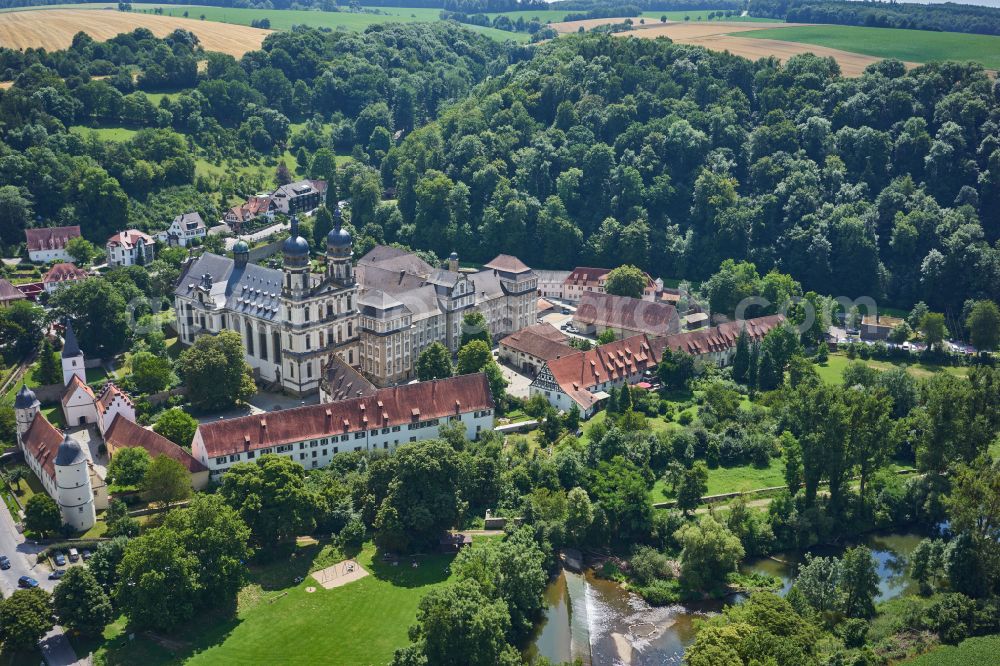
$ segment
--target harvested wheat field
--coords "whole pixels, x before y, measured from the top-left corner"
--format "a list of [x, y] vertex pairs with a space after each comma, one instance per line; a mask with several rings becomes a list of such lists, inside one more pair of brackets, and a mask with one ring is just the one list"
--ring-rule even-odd
[[269, 31], [250, 27], [176, 17], [121, 12], [114, 10], [74, 10], [53, 9], [0, 13], [0, 45], [10, 48], [42, 48], [54, 50], [70, 47], [74, 34], [83, 31], [99, 42], [140, 27], [150, 29], [157, 37], [162, 37], [179, 28], [188, 30], [197, 36], [205, 50], [226, 53], [238, 58], [249, 51], [258, 49]]
[[[823, 57], [833, 57], [839, 64], [843, 75], [850, 77], [860, 76], [866, 67], [882, 58], [821, 46], [780, 40], [740, 37], [737, 33], [768, 28], [781, 28], [796, 27], [803, 24], [725, 23], [721, 22], [709, 24], [668, 23], [637, 29], [630, 32], [615, 33], [619, 36], [628, 36], [651, 39], [665, 36], [678, 43], [702, 46], [717, 51], [724, 51], [753, 60], [773, 56], [784, 62], [795, 55], [810, 53]], [[909, 68], [917, 64], [906, 62]]]

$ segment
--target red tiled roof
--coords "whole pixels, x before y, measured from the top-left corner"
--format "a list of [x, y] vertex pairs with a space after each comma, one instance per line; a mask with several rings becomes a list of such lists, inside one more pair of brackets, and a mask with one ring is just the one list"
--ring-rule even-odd
[[39, 463], [42, 470], [51, 478], [55, 479], [54, 460], [64, 437], [62, 433], [53, 426], [44, 416], [40, 410], [35, 415], [34, 419], [22, 439], [27, 453]]
[[622, 329], [660, 336], [665, 336], [680, 331], [680, 322], [676, 310], [672, 305], [596, 292], [585, 292], [573, 317], [574, 321], [587, 325], [595, 325], [616, 329]]
[[91, 387], [81, 380], [78, 375], [74, 374], [68, 385], [66, 387], [61, 400], [64, 407], [65, 406], [70, 397], [74, 394], [77, 388], [81, 388], [89, 395], [92, 400], [96, 399]]
[[735, 347], [741, 330], [745, 325], [750, 341], [759, 341], [769, 332], [786, 320], [783, 315], [777, 314], [758, 318], [723, 323], [718, 326], [661, 338], [656, 341], [658, 350], [669, 348], [675, 351], [683, 351], [693, 355], [697, 355], [724, 351]]
[[28, 251], [51, 250], [62, 250], [72, 238], [81, 236], [80, 226], [73, 226], [26, 229], [25, 233]]
[[133, 405], [131, 397], [119, 388], [112, 382], [109, 381], [104, 387], [100, 395], [97, 400], [97, 408], [102, 414], [107, 412], [107, 410], [111, 405], [116, 397], [121, 397], [126, 404]]
[[577, 350], [567, 344], [568, 337], [549, 324], [543, 323], [527, 327], [502, 339], [499, 344], [546, 361], [558, 358], [565, 355], [577, 353]]
[[587, 407], [594, 403], [594, 399], [589, 389], [600, 383], [623, 379], [654, 367], [658, 361], [658, 357], [646, 335], [638, 335], [596, 347], [590, 350], [550, 361], [548, 367], [556, 382], [562, 390], [579, 403]]
[[586, 285], [592, 282], [596, 286], [600, 279], [610, 272], [610, 269], [587, 267], [576, 267], [567, 277], [564, 281], [564, 284], [581, 284]]
[[325, 404], [311, 405], [283, 411], [249, 416], [203, 424], [198, 428], [208, 457], [216, 457], [249, 450], [254, 450], [331, 435], [337, 435], [362, 430], [409, 424], [474, 411], [492, 409], [494, 405], [485, 374], [477, 373], [450, 378], [404, 385], [379, 390], [375, 395]]
[[105, 441], [113, 458], [115, 449], [128, 448], [144, 448], [153, 459], [160, 455], [164, 455], [178, 461], [191, 473], [206, 471], [206, 467], [186, 451], [168, 439], [149, 429], [140, 426], [122, 415], [118, 414], [105, 434]]
[[511, 255], [502, 254], [497, 256], [489, 262], [484, 264], [484, 268], [488, 268], [494, 270], [512, 273], [520, 273], [532, 270], [518, 258]]
[[0, 302], [8, 303], [26, 298], [25, 294], [6, 279], [0, 278]]
[[121, 245], [127, 248], [136, 246], [141, 239], [146, 244], [153, 244], [153, 240], [151, 236], [135, 229], [130, 229], [118, 233], [111, 236], [106, 243], [109, 245]]
[[71, 263], [56, 263], [43, 277], [43, 283], [47, 284], [55, 282], [63, 282], [80, 280], [89, 277], [86, 272]]

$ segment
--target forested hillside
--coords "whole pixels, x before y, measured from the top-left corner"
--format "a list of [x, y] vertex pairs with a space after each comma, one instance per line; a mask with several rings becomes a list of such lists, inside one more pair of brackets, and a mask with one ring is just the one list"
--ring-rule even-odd
[[471, 98], [392, 149], [381, 166], [385, 184], [396, 186], [400, 226], [384, 228], [387, 238], [438, 252], [456, 250], [466, 258], [483, 259], [499, 251], [515, 253], [534, 265], [553, 267], [633, 263], [658, 274], [698, 279], [709, 276], [724, 258], [749, 259], [764, 271], [775, 265], [820, 293], [885, 296], [901, 304], [923, 299], [938, 306], [977, 296], [998, 297], [1000, 217], [1000, 157], [998, 87], [979, 67], [951, 63], [925, 66], [907, 73], [901, 63], [885, 61], [858, 79], [840, 78], [833, 60], [796, 56], [784, 67], [661, 42], [583, 35], [544, 45], [532, 60], [484, 83]]
[[[214, 164], [280, 154], [287, 148], [302, 153], [308, 167], [319, 148], [327, 148], [314, 176], [334, 179], [332, 150], [356, 154], [361, 161], [379, 160], [394, 142], [391, 132], [406, 132], [436, 117], [442, 105], [460, 98], [488, 74], [501, 72], [507, 63], [505, 49], [494, 41], [450, 24], [372, 26], [365, 34], [300, 30], [271, 34], [260, 51], [250, 52], [239, 61], [227, 55], [203, 52], [194, 35], [180, 30], [161, 40], [143, 28], [99, 44], [80, 33], [69, 50], [53, 52], [0, 50], [0, 78], [15, 80], [10, 89], [0, 91], [0, 122], [4, 128], [0, 149], [0, 184], [19, 189], [7, 192], [9, 216], [0, 239], [7, 245], [23, 241], [22, 228], [35, 217], [44, 224], [81, 224], [85, 236], [102, 244], [109, 233], [130, 226], [163, 228], [174, 215], [194, 207], [213, 219], [232, 195], [247, 196], [263, 187], [232, 168], [220, 177], [196, 176], [196, 157]], [[121, 127], [140, 131], [126, 141], [106, 141], [65, 131], [71, 125]], [[179, 91], [160, 98], [156, 105], [147, 91]], [[198, 71], [198, 60], [207, 60], [203, 73]]]

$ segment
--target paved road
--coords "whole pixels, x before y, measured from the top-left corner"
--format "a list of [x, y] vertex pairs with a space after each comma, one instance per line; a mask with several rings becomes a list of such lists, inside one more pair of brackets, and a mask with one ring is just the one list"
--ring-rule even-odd
[[[37, 579], [40, 586], [51, 593], [58, 581], [49, 581], [47, 567], [37, 564], [37, 555], [43, 548], [36, 544], [26, 542], [23, 536], [17, 531], [14, 520], [4, 502], [0, 502], [0, 553], [9, 556], [12, 568], [0, 571], [0, 589], [5, 597], [10, 596], [17, 589], [17, 582], [20, 577], [26, 575]], [[43, 638], [39, 644], [39, 648], [48, 666], [68, 666], [74, 664], [90, 664], [89, 657], [79, 661], [61, 627], [56, 627]]]

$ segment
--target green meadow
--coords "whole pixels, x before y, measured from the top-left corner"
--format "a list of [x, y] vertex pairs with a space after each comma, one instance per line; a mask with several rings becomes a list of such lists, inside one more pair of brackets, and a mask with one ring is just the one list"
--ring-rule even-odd
[[1000, 36], [968, 34], [961, 33], [829, 25], [806, 26], [764, 29], [738, 33], [740, 37], [774, 39], [816, 45], [884, 58], [892, 58], [920, 63], [946, 60], [979, 62], [989, 69], [1000, 69]]

